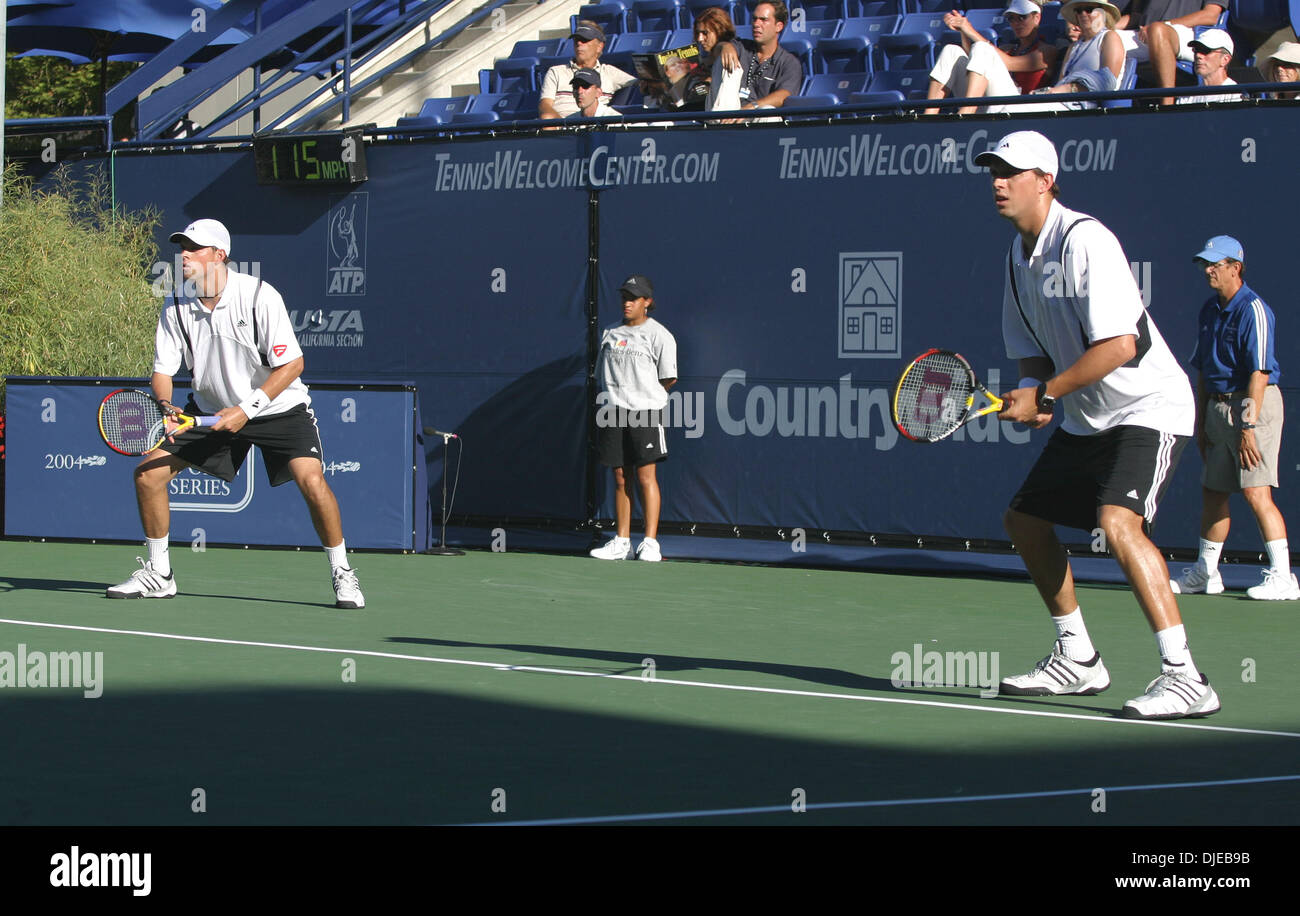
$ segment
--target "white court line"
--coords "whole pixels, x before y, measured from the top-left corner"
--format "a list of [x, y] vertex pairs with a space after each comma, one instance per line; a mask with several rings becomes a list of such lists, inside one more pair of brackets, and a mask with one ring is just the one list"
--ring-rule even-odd
[[379, 652], [372, 650], [350, 649], [250, 641], [189, 635], [127, 630], [0, 618], [0, 624], [80, 631], [217, 644], [358, 656], [486, 668], [498, 670], [597, 678], [659, 685], [693, 687], [800, 697], [849, 700], [863, 702], [920, 706], [999, 714], [1080, 720], [1096, 723], [1189, 729], [1236, 734], [1292, 738], [1300, 738], [1300, 733], [1208, 725], [1181, 720], [1169, 721], [1130, 719], [1101, 715], [1088, 715], [925, 700], [729, 684], [615, 674], [503, 663]]
[[[1107, 793], [1230, 786], [1300, 780], [1300, 774], [1194, 782], [1068, 789], [1018, 793], [841, 802], [806, 804], [806, 810], [825, 810], [1017, 800], [1092, 794], [1100, 788]], [[537, 820], [480, 822], [468, 826], [549, 826], [612, 823], [635, 821], [668, 820], [773, 813], [793, 813], [791, 805], [636, 814], [542, 819]]]

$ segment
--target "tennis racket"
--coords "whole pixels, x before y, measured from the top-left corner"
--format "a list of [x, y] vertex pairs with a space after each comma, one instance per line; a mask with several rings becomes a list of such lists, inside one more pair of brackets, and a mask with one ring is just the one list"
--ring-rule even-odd
[[128, 456], [143, 456], [158, 448], [164, 440], [195, 426], [212, 426], [219, 422], [219, 417], [211, 416], [193, 417], [174, 410], [169, 411], [148, 393], [137, 389], [118, 389], [106, 396], [101, 403], [98, 412], [99, 431], [105, 443], [115, 451]]
[[[960, 354], [948, 350], [932, 349], [919, 355], [904, 369], [896, 385], [892, 401], [893, 419], [900, 432], [909, 439], [920, 442], [936, 442], [950, 435], [967, 422], [1003, 409], [1003, 401], [994, 395], [977, 379], [971, 366]], [[976, 407], [976, 395], [983, 397], [981, 403]]]

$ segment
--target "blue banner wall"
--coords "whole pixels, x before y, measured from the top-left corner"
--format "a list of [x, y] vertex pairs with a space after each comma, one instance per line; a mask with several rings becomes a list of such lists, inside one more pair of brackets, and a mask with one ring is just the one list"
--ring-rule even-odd
[[[115, 453], [101, 441], [95, 419], [102, 398], [117, 387], [148, 387], [142, 380], [117, 380], [105, 383], [11, 379], [7, 380], [7, 433], [5, 531], [8, 535], [139, 541], [142, 536], [131, 475], [139, 460]], [[339, 502], [347, 542], [351, 547], [420, 550], [428, 546], [423, 467], [414, 463], [415, 392], [314, 385], [311, 401], [325, 450], [323, 458], [326, 479]], [[255, 448], [232, 483], [195, 471], [184, 471], [170, 483], [171, 538], [178, 543], [285, 545], [312, 546], [319, 543], [301, 494], [292, 482], [273, 489]]]
[[[378, 143], [368, 147], [370, 180], [349, 193], [256, 185], [250, 151], [120, 154], [113, 159], [117, 199], [131, 207], [160, 207], [166, 233], [197, 217], [217, 217], [233, 230], [233, 261], [248, 263], [285, 294], [313, 377], [370, 376], [412, 379], [420, 386], [423, 423], [463, 434], [466, 451], [455, 516], [585, 519], [588, 226], [598, 226], [598, 324], [619, 321], [617, 286], [629, 272], [647, 273], [656, 282], [657, 317], [678, 337], [681, 380], [673, 393], [669, 460], [662, 469], [665, 521], [1004, 540], [998, 516], [1047, 436], [988, 419], [933, 447], [901, 442], [888, 419], [888, 391], [905, 360], [932, 345], [963, 351], [995, 390], [1017, 379], [1000, 341], [999, 313], [1010, 228], [994, 214], [988, 177], [972, 160], [1008, 130], [1031, 126], [1049, 135], [1060, 149], [1062, 203], [1101, 219], [1122, 242], [1155, 322], [1180, 358], [1191, 354], [1197, 309], [1210, 293], [1190, 259], [1211, 234], [1233, 233], [1246, 245], [1248, 281], [1278, 313], [1278, 352], [1292, 413], [1299, 402], [1289, 373], [1300, 370], [1290, 277], [1294, 110], [1244, 108], [1004, 119], [967, 118], [798, 126], [765, 123], [737, 129], [610, 130], [530, 137]], [[1156, 527], [1162, 545], [1193, 547], [1199, 519], [1199, 457], [1186, 451]], [[1288, 515], [1300, 446], [1286, 436], [1278, 501]], [[428, 450], [431, 485], [441, 487], [441, 441]], [[601, 474], [599, 514], [612, 515], [608, 474]], [[1254, 529], [1243, 512], [1237, 534]]]

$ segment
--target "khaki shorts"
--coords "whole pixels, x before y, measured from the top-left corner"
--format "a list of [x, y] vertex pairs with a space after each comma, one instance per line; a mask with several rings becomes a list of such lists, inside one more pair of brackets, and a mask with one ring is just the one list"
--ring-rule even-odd
[[1220, 492], [1236, 492], [1244, 488], [1265, 486], [1278, 487], [1278, 465], [1283, 419], [1283, 403], [1279, 388], [1275, 385], [1268, 385], [1256, 422], [1255, 439], [1263, 461], [1252, 470], [1241, 469], [1238, 450], [1244, 396], [1234, 396], [1228, 401], [1210, 400], [1207, 405], [1205, 428], [1210, 444], [1204, 457], [1202, 484], [1208, 489]]

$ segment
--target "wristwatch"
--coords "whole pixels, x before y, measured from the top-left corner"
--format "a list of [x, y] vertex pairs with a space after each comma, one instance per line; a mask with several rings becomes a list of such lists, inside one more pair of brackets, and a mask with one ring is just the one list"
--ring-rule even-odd
[[1053, 414], [1056, 402], [1056, 398], [1052, 397], [1047, 394], [1047, 382], [1043, 381], [1037, 388], [1037, 406], [1040, 413]]

